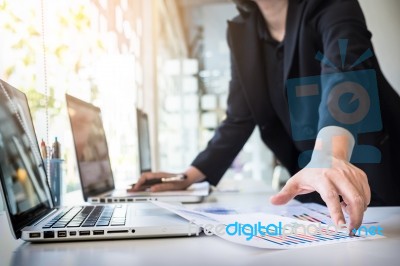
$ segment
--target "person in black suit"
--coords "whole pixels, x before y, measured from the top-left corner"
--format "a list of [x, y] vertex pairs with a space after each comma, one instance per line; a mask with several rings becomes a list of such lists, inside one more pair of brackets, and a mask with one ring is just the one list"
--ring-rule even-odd
[[[236, 0], [240, 14], [229, 22], [227, 37], [231, 53], [231, 77], [226, 118], [217, 129], [214, 136], [185, 172], [187, 179], [183, 182], [154, 185], [152, 191], [183, 189], [195, 182], [206, 180], [213, 185], [217, 184], [256, 127], [260, 130], [263, 141], [274, 153], [278, 160], [293, 175], [280, 192], [271, 198], [272, 204], [284, 204], [294, 197], [304, 202], [326, 203], [335, 224], [345, 224], [342, 209], [350, 215], [349, 229], [359, 228], [367, 205], [400, 205], [400, 174], [396, 168], [396, 163], [400, 162], [400, 98], [386, 80], [374, 56], [367, 56], [356, 65], [352, 65], [368, 48], [372, 52], [371, 35], [367, 28], [361, 8], [356, 0]], [[332, 98], [329, 87], [334, 82], [345, 81], [347, 71], [375, 70], [380, 109], [376, 118], [382, 122], [382, 127], [372, 132], [355, 131], [332, 120], [329, 115]], [[305, 105], [299, 121], [290, 121], [297, 114], [291, 113], [288, 99], [287, 82], [293, 78], [321, 76], [321, 91], [317, 109]], [[379, 149], [381, 156], [379, 163], [349, 163], [355, 145], [369, 145]], [[317, 136], [313, 139], [294, 140], [291, 127], [300, 122], [300, 128]], [[168, 173], [144, 173], [134, 188], [139, 190], [147, 179], [172, 175]], [[307, 150], [313, 151], [306, 167], [299, 165], [299, 158]], [[338, 40], [346, 40], [347, 49], [345, 62], [338, 46]], [[324, 53], [326, 60], [319, 56], [319, 61], [315, 59], [318, 52]], [[369, 161], [368, 154], [357, 154]], [[333, 82], [330, 73], [337, 73]], [[310, 116], [317, 120], [310, 123]]]

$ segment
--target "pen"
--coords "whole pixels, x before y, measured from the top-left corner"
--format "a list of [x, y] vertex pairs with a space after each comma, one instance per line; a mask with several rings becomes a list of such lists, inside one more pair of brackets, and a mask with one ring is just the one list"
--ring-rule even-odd
[[43, 139], [42, 138], [40, 146], [41, 150], [41, 154], [44, 161], [45, 160], [47, 159], [47, 147]]
[[59, 138], [55, 137], [55, 140], [53, 144], [53, 149], [52, 158], [55, 159], [60, 159], [60, 142], [59, 144], [58, 139]]
[[[179, 174], [174, 176], [161, 178], [147, 179], [142, 186], [151, 186], [157, 184], [180, 181], [187, 179], [187, 175], [185, 174]], [[135, 185], [134, 183], [133, 187]]]

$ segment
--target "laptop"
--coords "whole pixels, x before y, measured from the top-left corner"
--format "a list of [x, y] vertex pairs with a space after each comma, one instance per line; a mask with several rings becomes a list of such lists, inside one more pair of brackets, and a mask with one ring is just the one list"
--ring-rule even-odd
[[90, 205], [55, 208], [47, 180], [45, 169], [40, 153], [26, 96], [21, 92], [1, 80], [0, 82], [0, 189], [7, 211], [7, 215], [12, 232], [15, 238], [33, 242], [108, 239], [119, 239], [169, 236], [188, 236], [188, 230], [194, 230], [188, 226], [187, 221], [168, 211], [160, 208], [151, 203], [125, 204]]
[[[209, 184], [205, 182], [194, 184], [186, 190], [181, 191], [151, 192], [147, 191], [139, 192], [128, 192], [124, 190], [115, 189], [115, 184], [111, 167], [106, 137], [102, 121], [101, 112], [100, 108], [84, 101], [67, 94], [66, 97], [67, 107], [71, 125], [79, 174], [81, 181], [83, 196], [86, 201], [93, 203], [108, 203], [141, 202], [151, 200], [169, 201], [190, 203], [201, 202], [209, 192]], [[140, 153], [140, 168], [142, 172], [151, 170], [151, 159], [149, 135], [147, 115], [138, 110], [138, 137], [140, 135], [139, 146], [144, 146], [139, 149]]]

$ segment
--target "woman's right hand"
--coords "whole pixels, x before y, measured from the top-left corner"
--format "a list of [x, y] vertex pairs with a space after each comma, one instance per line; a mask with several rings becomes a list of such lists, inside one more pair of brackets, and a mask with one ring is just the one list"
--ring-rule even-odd
[[[192, 184], [204, 180], [204, 174], [200, 172], [196, 167], [190, 166], [184, 173], [187, 178], [183, 180], [157, 184], [151, 186], [150, 189], [151, 192], [169, 191], [178, 190], [184, 190]], [[149, 187], [143, 185], [147, 180], [163, 178], [175, 176], [178, 174], [163, 172], [144, 172], [141, 176], [136, 184], [130, 189], [127, 191], [132, 192], [142, 191]]]

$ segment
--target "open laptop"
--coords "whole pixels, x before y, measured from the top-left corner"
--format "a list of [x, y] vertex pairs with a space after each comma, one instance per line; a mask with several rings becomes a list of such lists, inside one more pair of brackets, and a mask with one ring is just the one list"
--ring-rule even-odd
[[[84, 199], [92, 203], [141, 202], [151, 200], [182, 202], [188, 202], [192, 203], [202, 201], [204, 197], [208, 195], [209, 191], [209, 184], [205, 182], [194, 184], [186, 190], [182, 191], [171, 191], [151, 193], [147, 191], [139, 192], [129, 192], [115, 189], [115, 185], [109, 155], [107, 142], [101, 116], [101, 111], [98, 107], [67, 94], [66, 97], [67, 105], [75, 147], [75, 151]], [[140, 114], [138, 125], [140, 139], [139, 142], [144, 141], [142, 144], [146, 153], [142, 150], [140, 153], [141, 171], [151, 170], [151, 158], [148, 131], [148, 125], [147, 116], [142, 113], [137, 113]]]
[[115, 239], [172, 236], [188, 236], [188, 230], [194, 230], [188, 226], [187, 221], [172, 213], [158, 207], [151, 203], [91, 205], [55, 208], [39, 149], [27, 101], [25, 94], [19, 91], [0, 79], [0, 191], [7, 209], [7, 215], [14, 237], [33, 242], [102, 239]]

